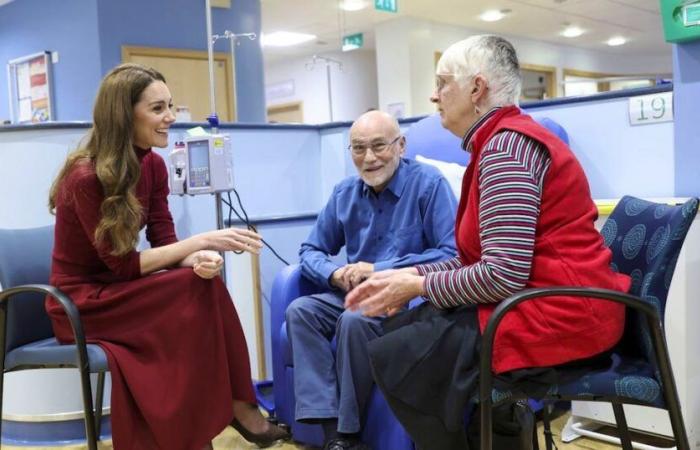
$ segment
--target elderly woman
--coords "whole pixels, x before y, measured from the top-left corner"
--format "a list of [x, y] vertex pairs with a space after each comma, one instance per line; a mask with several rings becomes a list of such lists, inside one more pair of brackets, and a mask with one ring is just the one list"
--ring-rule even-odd
[[[443, 126], [462, 139], [463, 148], [472, 155], [465, 173], [455, 232], [459, 256], [450, 261], [376, 273], [346, 296], [346, 306], [372, 316], [397, 313], [410, 299], [421, 295], [429, 301], [386, 322], [387, 334], [369, 343], [374, 377], [394, 411], [420, 449], [467, 449], [466, 435], [462, 426], [465, 407], [476, 391], [480, 336], [497, 303], [523, 289], [559, 285], [595, 287], [627, 291], [630, 279], [609, 269], [611, 254], [593, 225], [597, 214], [583, 170], [568, 146], [516, 107], [521, 84], [517, 54], [509, 42], [497, 36], [474, 36], [450, 46], [441, 57], [436, 70], [436, 89], [430, 100], [437, 105]], [[558, 365], [593, 357], [613, 347], [623, 334], [624, 310], [621, 305], [584, 299], [551, 298], [519, 305], [501, 324], [494, 346], [493, 369], [498, 375], [519, 369]]]

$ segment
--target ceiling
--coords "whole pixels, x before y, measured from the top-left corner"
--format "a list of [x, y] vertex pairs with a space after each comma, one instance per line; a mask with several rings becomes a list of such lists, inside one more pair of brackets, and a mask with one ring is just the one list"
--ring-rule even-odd
[[[409, 17], [463, 27], [479, 31], [520, 37], [620, 54], [657, 55], [670, 52], [670, 46], [664, 42], [661, 16], [659, 10], [659, 0], [397, 0], [399, 13], [376, 12], [373, 7], [374, 0], [367, 0], [368, 8], [354, 12], [346, 12], [338, 9], [338, 0], [262, 0], [262, 31], [267, 33], [282, 30], [314, 34], [318, 36], [317, 40], [299, 46], [280, 48], [264, 48], [265, 61], [271, 62], [283, 59], [339, 50], [342, 35], [364, 32], [365, 47], [373, 48], [373, 31], [375, 24], [401, 17]], [[481, 21], [477, 16], [487, 9], [512, 10], [502, 21], [488, 23]], [[572, 39], [562, 37], [558, 34], [568, 24], [577, 25], [586, 31], [583, 35]], [[608, 47], [604, 41], [615, 35], [622, 35], [628, 39], [628, 43], [619, 47]]]

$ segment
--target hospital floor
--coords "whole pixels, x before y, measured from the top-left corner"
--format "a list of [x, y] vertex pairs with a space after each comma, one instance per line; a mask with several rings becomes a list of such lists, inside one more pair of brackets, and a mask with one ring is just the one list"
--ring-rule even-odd
[[[564, 426], [569, 416], [568, 413], [559, 417], [552, 422], [552, 428], [555, 439], [556, 446], [561, 450], [581, 450], [585, 449], [600, 450], [608, 450], [620, 448], [620, 447], [598, 441], [585, 438], [580, 438], [569, 444], [562, 444], [559, 438], [561, 430]], [[247, 443], [237, 432], [228, 426], [214, 441], [214, 450], [242, 450], [257, 449], [255, 445]], [[9, 450], [85, 450], [87, 447], [83, 445], [75, 446], [47, 447], [24, 447], [4, 446], [1, 448]], [[271, 448], [277, 450], [310, 450], [313, 448], [291, 443], [283, 443]], [[100, 444], [99, 450], [113, 450], [110, 440]], [[544, 450], [544, 446], [541, 421], [538, 433], [540, 440], [540, 448]]]

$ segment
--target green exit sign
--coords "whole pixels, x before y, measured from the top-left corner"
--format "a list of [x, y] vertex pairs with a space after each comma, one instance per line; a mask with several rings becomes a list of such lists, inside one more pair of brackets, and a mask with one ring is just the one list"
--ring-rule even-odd
[[348, 35], [343, 37], [342, 51], [349, 51], [357, 49], [363, 47], [363, 33], [356, 33], [358, 34]]
[[700, 25], [700, 4], [692, 4], [684, 6], [683, 10], [683, 14], [684, 26], [688, 27], [689, 26], [695, 26]]
[[397, 0], [375, 0], [375, 9], [379, 11], [383, 11], [397, 13]]

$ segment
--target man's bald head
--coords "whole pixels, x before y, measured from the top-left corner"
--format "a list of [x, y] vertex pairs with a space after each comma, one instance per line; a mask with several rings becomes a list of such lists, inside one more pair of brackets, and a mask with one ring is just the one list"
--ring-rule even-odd
[[363, 134], [374, 132], [384, 132], [388, 135], [398, 135], [400, 132], [400, 128], [397, 119], [391, 115], [383, 111], [373, 110], [363, 114], [354, 121], [350, 129], [350, 137], [352, 140], [353, 134], [361, 130]]
[[353, 162], [357, 169], [360, 176], [367, 185], [373, 188], [377, 192], [381, 192], [388, 184], [398, 167], [405, 150], [405, 140], [401, 135], [399, 124], [394, 117], [384, 112], [374, 110], [365, 113], [356, 120], [350, 129], [350, 144]]

